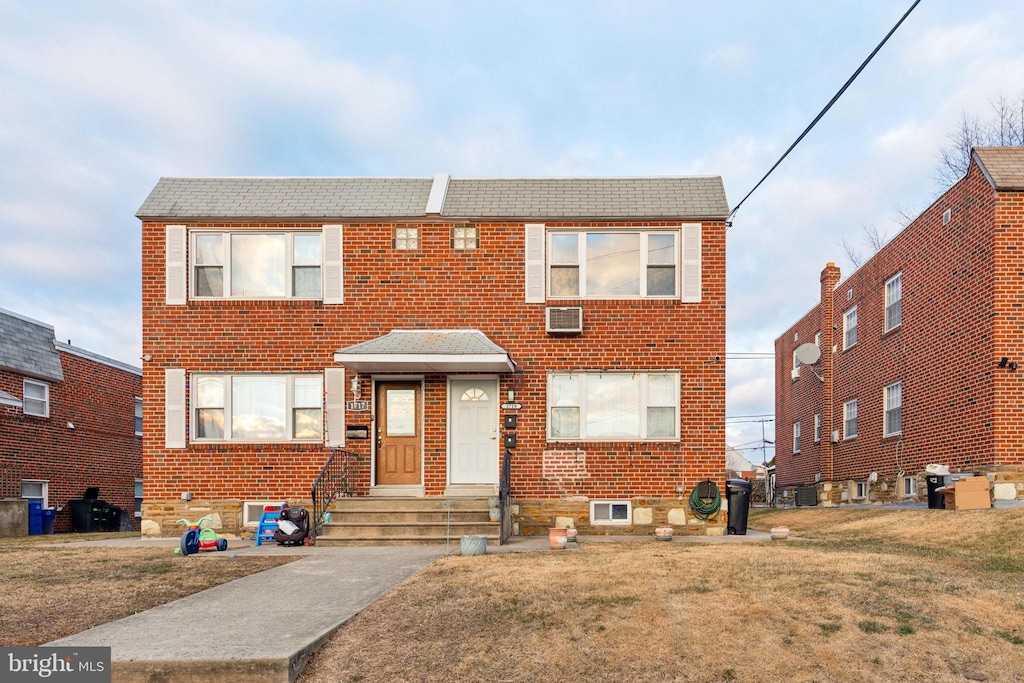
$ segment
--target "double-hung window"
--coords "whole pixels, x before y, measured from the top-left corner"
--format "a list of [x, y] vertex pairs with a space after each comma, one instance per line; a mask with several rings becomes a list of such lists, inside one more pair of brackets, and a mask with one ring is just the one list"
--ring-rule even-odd
[[800, 421], [793, 422], [793, 453], [799, 453], [801, 449], [801, 425]]
[[320, 232], [239, 232], [232, 233], [195, 231], [192, 236], [192, 295], [197, 298], [239, 298], [243, 299], [278, 298], [318, 299], [323, 297], [321, 280], [322, 240]]
[[549, 231], [549, 246], [548, 293], [551, 298], [626, 298], [630, 297], [669, 298], [679, 297], [679, 231]]
[[23, 414], [41, 417], [49, 417], [49, 384], [26, 379], [23, 382]]
[[323, 434], [323, 379], [321, 375], [290, 374], [286, 375], [242, 374], [234, 375], [195, 374], [192, 379], [192, 440], [287, 442], [285, 441], [321, 441]]
[[822, 425], [822, 417], [821, 413], [814, 414], [814, 442], [816, 443], [821, 441]]
[[137, 436], [142, 436], [143, 422], [143, 402], [141, 397], [135, 397], [134, 402], [134, 434]]
[[857, 399], [845, 402], [843, 408], [843, 435], [844, 439], [855, 437], [857, 434]]
[[902, 274], [898, 273], [885, 282], [884, 332], [887, 332], [900, 325], [902, 318]]
[[844, 341], [843, 346], [844, 350], [853, 346], [857, 340], [857, 307], [855, 306], [845, 311], [843, 321]]
[[598, 440], [602, 441], [675, 440], [679, 438], [679, 375], [675, 373], [551, 373], [548, 378], [548, 438], [553, 441]]
[[901, 382], [897, 382], [885, 387], [884, 392], [884, 436], [891, 436], [901, 433], [902, 427], [902, 393]]

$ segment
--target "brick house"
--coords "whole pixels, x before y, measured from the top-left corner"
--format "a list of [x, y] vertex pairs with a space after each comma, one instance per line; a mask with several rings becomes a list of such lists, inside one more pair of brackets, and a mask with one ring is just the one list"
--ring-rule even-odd
[[[827, 504], [927, 498], [923, 469], [930, 463], [947, 464], [953, 472], [987, 473], [995, 500], [1024, 498], [1024, 404], [1021, 400], [1024, 376], [1024, 322], [1021, 316], [1024, 230], [1024, 148], [976, 148], [967, 174], [845, 281], [831, 262], [821, 273], [819, 304], [776, 340], [776, 474], [780, 497], [791, 501], [796, 487], [815, 487], [817, 499]], [[809, 367], [800, 363], [795, 350], [806, 342], [819, 346], [821, 358]]]
[[62, 508], [55, 517], [55, 531], [70, 531], [72, 527], [68, 501], [82, 498], [87, 487], [99, 487], [99, 498], [124, 511], [124, 517], [139, 529], [134, 511], [141, 513], [142, 483], [142, 370], [55, 340], [54, 327], [0, 308], [0, 498], [24, 498], [41, 501], [44, 507]]
[[154, 416], [144, 437], [144, 533], [173, 535], [177, 517], [211, 513], [222, 532], [240, 533], [268, 500], [309, 505], [311, 486], [332, 456], [344, 459], [344, 493], [353, 498], [473, 499], [496, 495], [505, 448], [511, 453], [509, 484], [516, 533], [531, 534], [568, 521], [600, 532], [647, 531], [671, 518], [694, 533], [720, 533], [725, 514], [704, 523], [690, 517], [684, 494], [705, 478], [724, 485], [725, 195], [720, 178], [458, 179], [441, 174], [432, 178], [162, 178], [139, 210], [143, 236], [144, 397]]

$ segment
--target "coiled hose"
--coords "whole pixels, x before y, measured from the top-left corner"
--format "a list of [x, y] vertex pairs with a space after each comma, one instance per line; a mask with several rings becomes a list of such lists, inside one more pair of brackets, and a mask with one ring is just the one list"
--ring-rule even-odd
[[714, 515], [720, 510], [721, 504], [721, 494], [715, 483], [707, 479], [706, 483], [714, 494], [706, 500], [700, 496], [700, 491], [701, 483], [694, 487], [689, 499], [689, 504], [694, 515], [703, 520], [705, 520]]

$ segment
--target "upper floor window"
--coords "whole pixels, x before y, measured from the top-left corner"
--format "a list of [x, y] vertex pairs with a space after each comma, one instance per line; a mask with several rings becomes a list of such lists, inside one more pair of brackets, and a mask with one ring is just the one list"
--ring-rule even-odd
[[142, 398], [136, 396], [134, 403], [134, 433], [137, 437], [142, 435], [142, 427], [143, 409]]
[[855, 437], [857, 434], [857, 399], [844, 403], [843, 409], [843, 435], [844, 439]]
[[800, 421], [793, 422], [793, 453], [799, 453], [801, 449], [801, 425]]
[[857, 307], [855, 306], [845, 312], [843, 321], [844, 339], [844, 350], [853, 346], [857, 340]]
[[548, 376], [548, 439], [553, 440], [584, 440], [621, 441], [650, 439], [655, 440], [673, 440], [679, 438], [679, 375], [674, 373], [554, 373]]
[[821, 413], [814, 414], [814, 439], [815, 443], [820, 442], [821, 438], [822, 428], [822, 417]]
[[23, 410], [24, 414], [42, 417], [49, 417], [49, 386], [47, 383], [26, 379], [23, 382]]
[[281, 441], [320, 441], [323, 433], [323, 379], [321, 375], [265, 375], [261, 374], [227, 375], [196, 374], [192, 381], [192, 440]]
[[902, 274], [898, 273], [888, 280], [885, 285], [884, 331], [888, 331], [900, 325], [902, 316]]
[[451, 228], [451, 248], [457, 250], [466, 250], [477, 249], [479, 245], [478, 227], [474, 226], [459, 226]]
[[399, 227], [394, 229], [392, 247], [397, 250], [415, 250], [419, 248], [419, 227]]
[[193, 233], [192, 254], [193, 273], [192, 294], [198, 298], [297, 298], [316, 299], [322, 297], [321, 274], [322, 246], [320, 232], [295, 232], [267, 233], [259, 232], [229, 233], [197, 231]]
[[896, 382], [884, 388], [884, 436], [889, 436], [901, 433], [902, 427], [902, 393], [901, 382]]
[[548, 236], [550, 257], [548, 270], [549, 296], [554, 298], [677, 297], [679, 289], [679, 233], [662, 231], [567, 232], [551, 231]]

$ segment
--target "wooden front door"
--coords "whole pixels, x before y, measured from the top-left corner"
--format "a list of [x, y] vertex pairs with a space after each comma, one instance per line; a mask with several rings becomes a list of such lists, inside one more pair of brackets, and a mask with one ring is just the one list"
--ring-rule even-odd
[[422, 385], [418, 382], [386, 381], [377, 384], [376, 395], [376, 428], [377, 432], [376, 485], [418, 485], [422, 483], [421, 468], [422, 456]]

